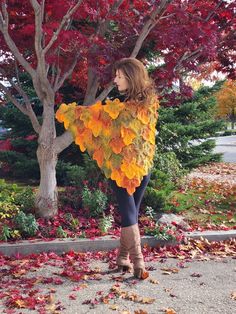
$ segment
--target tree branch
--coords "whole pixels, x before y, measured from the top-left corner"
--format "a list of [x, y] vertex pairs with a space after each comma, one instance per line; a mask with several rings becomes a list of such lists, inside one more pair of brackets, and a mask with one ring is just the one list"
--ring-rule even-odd
[[20, 52], [9, 34], [8, 29], [8, 25], [9, 17], [6, 8], [6, 1], [4, 0], [2, 3], [2, 11], [0, 15], [0, 30], [2, 33], [4, 37], [5, 41], [12, 53], [18, 61], [32, 77], [33, 78], [35, 77], [36, 73], [36, 72], [26, 60]]
[[60, 153], [71, 144], [74, 140], [72, 135], [70, 131], [65, 131], [62, 135], [55, 138], [54, 141], [55, 153], [58, 154]]
[[[88, 70], [88, 79], [85, 97], [84, 99], [84, 103], [85, 105], [90, 104], [95, 101], [96, 94], [99, 86], [99, 80], [97, 75], [91, 67], [89, 67]], [[104, 36], [108, 28], [109, 24], [109, 15], [114, 14], [115, 14], [118, 9], [124, 0], [117, 0], [111, 7], [109, 11], [104, 19], [100, 21], [97, 29], [96, 36]], [[97, 48], [97, 44], [95, 43], [91, 46], [90, 51], [92, 54], [96, 53]]]
[[32, 6], [34, 10], [35, 16], [35, 51], [37, 56], [38, 62], [42, 59], [42, 60], [45, 58], [42, 58], [42, 36], [43, 36], [42, 32], [43, 14], [43, 4], [41, 8], [41, 6], [38, 2], [37, 0], [30, 0]]
[[27, 115], [27, 111], [26, 108], [22, 107], [22, 105], [17, 101], [15, 97], [12, 96], [12, 95], [6, 86], [4, 86], [0, 81], [0, 88], [6, 95], [9, 99], [23, 114]]
[[[8, 78], [8, 80], [15, 89], [23, 99], [26, 106], [22, 106], [10, 92], [6, 86], [5, 86], [1, 83], [0, 87], [5, 93], [10, 100], [21, 112], [29, 117], [31, 121], [33, 127], [36, 133], [40, 132], [41, 127], [38, 120], [36, 115], [32, 108], [30, 100], [28, 96], [22, 88], [20, 83], [19, 78], [17, 78], [18, 82], [18, 85], [14, 83], [14, 81], [13, 80]], [[5, 71], [1, 69], [0, 72], [1, 73], [6, 77]]]
[[114, 87], [114, 83], [112, 82], [111, 81], [108, 85], [100, 94], [95, 100], [95, 102], [99, 101], [103, 101], [111, 91]]
[[184, 51], [184, 53], [175, 66], [173, 70], [174, 71], [179, 71], [179, 70], [183, 65], [182, 66], [183, 61], [194, 59], [201, 55], [201, 53], [202, 47], [199, 47], [192, 52], [188, 54], [187, 50], [185, 53]]
[[[131, 57], [136, 57], [141, 48], [143, 42], [146, 38], [150, 32], [151, 30], [157, 23], [164, 13], [166, 9], [168, 4], [174, 0], [162, 0], [162, 1], [152, 12], [149, 19], [148, 20], [143, 27], [137, 40], [134, 48], [130, 56]], [[114, 87], [114, 85], [112, 81], [100, 94], [96, 99], [95, 101], [104, 100], [109, 93]], [[159, 18], [158, 19], [155, 17], [159, 16]]]
[[213, 11], [209, 12], [209, 13], [206, 19], [205, 20], [206, 22], [210, 22], [209, 21], [212, 17], [213, 15], [214, 17], [215, 12], [221, 5], [224, 1], [225, 0], [223, 0], [219, 1], [219, 2], [216, 6]]
[[57, 39], [61, 31], [65, 24], [70, 18], [72, 15], [78, 8], [82, 2], [82, 0], [79, 0], [75, 6], [69, 9], [65, 15], [64, 16], [58, 28], [54, 33], [46, 47], [44, 47], [43, 52], [45, 55], [47, 52], [52, 46]]
[[170, 3], [174, 0], [162, 0], [160, 4], [153, 10], [150, 16], [150, 17], [143, 27], [137, 40], [134, 48], [130, 56], [131, 57], [136, 57], [138, 54], [144, 41], [150, 32], [157, 23], [159, 19], [157, 19], [157, 17], [158, 15], [160, 19], [162, 15], [163, 15], [169, 3]]
[[79, 54], [77, 54], [74, 58], [74, 60], [69, 69], [64, 73], [60, 79], [59, 80], [60, 70], [56, 78], [55, 83], [53, 87], [54, 92], [56, 92], [63, 84], [66, 79], [72, 74], [75, 67], [76, 66]]

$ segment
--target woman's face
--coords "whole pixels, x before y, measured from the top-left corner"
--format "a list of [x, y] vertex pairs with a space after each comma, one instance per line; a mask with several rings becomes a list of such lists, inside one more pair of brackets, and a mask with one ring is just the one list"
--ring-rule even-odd
[[114, 79], [114, 83], [116, 84], [119, 91], [120, 92], [122, 92], [128, 89], [128, 82], [124, 75], [123, 71], [119, 69], [117, 71], [116, 69], [116, 74]]

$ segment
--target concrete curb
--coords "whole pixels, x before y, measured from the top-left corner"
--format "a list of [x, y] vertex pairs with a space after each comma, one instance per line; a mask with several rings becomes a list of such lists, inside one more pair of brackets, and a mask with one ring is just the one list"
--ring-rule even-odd
[[[51, 241], [27, 240], [14, 243], [0, 243], [0, 254], [8, 256], [13, 256], [18, 254], [22, 255], [26, 255], [34, 253], [49, 252], [54, 252], [58, 254], [72, 250], [83, 252], [90, 251], [101, 251], [110, 250], [119, 247], [119, 238], [112, 236], [104, 236], [99, 238], [93, 239], [76, 239], [71, 238], [67, 239], [56, 239]], [[231, 230], [227, 231], [215, 231], [193, 232], [185, 232], [184, 234], [186, 238], [198, 239], [203, 238], [207, 239], [209, 241], [220, 241], [232, 238], [236, 238], [236, 230]], [[175, 241], [166, 241], [157, 239], [152, 236], [142, 236], [142, 245], [146, 244], [151, 247], [164, 246], [172, 246], [178, 243]]]

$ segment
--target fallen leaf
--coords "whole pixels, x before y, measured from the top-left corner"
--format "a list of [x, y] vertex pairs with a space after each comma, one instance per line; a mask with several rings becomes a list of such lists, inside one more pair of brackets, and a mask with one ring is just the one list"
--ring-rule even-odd
[[69, 297], [70, 300], [76, 300], [76, 298], [77, 298], [75, 294], [70, 294]]
[[163, 273], [161, 274], [169, 275], [173, 273], [178, 273], [179, 271], [179, 269], [174, 267], [175, 268], [171, 268], [165, 267], [166, 268], [161, 268], [162, 271], [163, 269]]
[[156, 299], [152, 298], [144, 297], [146, 298], [141, 298], [141, 303], [146, 304], [152, 304], [155, 300]]
[[232, 292], [231, 295], [231, 299], [236, 300], [236, 291], [234, 292]]
[[164, 310], [166, 314], [176, 314], [175, 310], [171, 308], [167, 308]]
[[149, 279], [149, 283], [150, 282], [154, 284], [159, 284], [159, 281], [155, 279]]
[[114, 310], [118, 310], [119, 308], [120, 307], [116, 304], [112, 304], [114, 305], [110, 305], [109, 308], [109, 309]]
[[198, 277], [198, 278], [202, 276], [202, 275], [198, 273], [195, 273], [191, 274], [191, 277]]
[[149, 272], [145, 271], [144, 272], [143, 270], [141, 279], [145, 280], [145, 279], [149, 277]]

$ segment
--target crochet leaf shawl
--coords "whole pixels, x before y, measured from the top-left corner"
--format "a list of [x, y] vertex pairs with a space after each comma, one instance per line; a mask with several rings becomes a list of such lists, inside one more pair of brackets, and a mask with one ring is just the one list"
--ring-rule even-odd
[[154, 98], [147, 104], [131, 101], [122, 102], [118, 99], [111, 100], [107, 99], [104, 106], [100, 101], [90, 106], [81, 106], [74, 103], [67, 104], [62, 103], [56, 113], [56, 118], [59, 122], [63, 122], [65, 129], [68, 129], [73, 135], [75, 143], [79, 146], [82, 153], [86, 150], [93, 159], [97, 161], [98, 166], [104, 173], [106, 177], [116, 181], [117, 185], [126, 189], [131, 196], [142, 181], [143, 176], [147, 175], [153, 165], [153, 160], [155, 149], [155, 129], [158, 116], [159, 103], [156, 97], [152, 97]]

